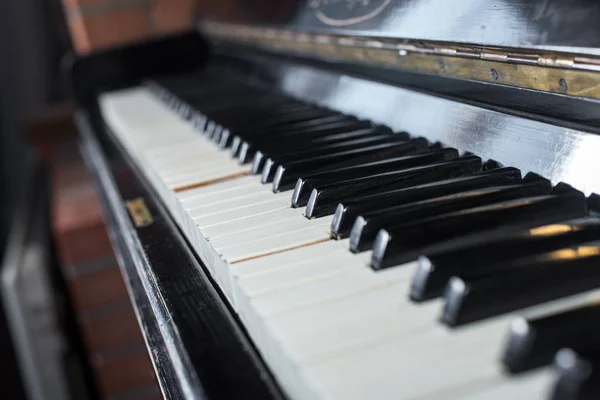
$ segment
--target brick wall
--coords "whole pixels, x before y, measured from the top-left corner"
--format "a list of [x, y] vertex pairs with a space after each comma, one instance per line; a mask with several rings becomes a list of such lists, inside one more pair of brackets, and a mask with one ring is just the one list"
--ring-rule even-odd
[[123, 279], [107, 233], [103, 218], [103, 211], [90, 176], [75, 146], [71, 144], [58, 147], [51, 165], [52, 228], [61, 264], [61, 271], [66, 283], [86, 349], [101, 399], [157, 400], [161, 398], [151, 362]]
[[85, 53], [121, 44], [138, 41], [151, 37], [187, 29], [192, 26], [197, 9], [197, 0], [62, 0], [67, 21], [75, 50], [80, 53]]

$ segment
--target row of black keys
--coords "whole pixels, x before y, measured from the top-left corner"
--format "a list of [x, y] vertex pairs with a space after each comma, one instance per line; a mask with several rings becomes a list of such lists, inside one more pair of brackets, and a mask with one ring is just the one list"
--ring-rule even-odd
[[[393, 267], [419, 257], [419, 268], [411, 287], [411, 299], [423, 301], [444, 295], [446, 300], [443, 318], [452, 327], [599, 287], [600, 283], [600, 220], [588, 215], [588, 206], [597, 203], [597, 197], [586, 197], [564, 183], [552, 188], [550, 182], [532, 173], [522, 179], [519, 169], [503, 167], [494, 162], [482, 163], [481, 159], [472, 155], [459, 156], [456, 150], [429, 145], [425, 139], [411, 139], [405, 134], [391, 133], [388, 129], [329, 110], [319, 108], [234, 80], [220, 81], [217, 76], [201, 76], [169, 79], [151, 85], [154, 91], [184, 118], [195, 120], [198, 127], [223, 148], [232, 147], [232, 155], [242, 162], [252, 161], [252, 172], [261, 173], [263, 183], [274, 182], [274, 192], [294, 189], [291, 203], [296, 207], [306, 206], [306, 216], [311, 219], [333, 214], [332, 236], [339, 239], [349, 237], [352, 252], [373, 250], [373, 268]], [[551, 362], [554, 353], [563, 346], [584, 350], [595, 347], [595, 335], [585, 335], [587, 342], [579, 337], [581, 330], [596, 332], [594, 324], [587, 321], [590, 314], [600, 316], [600, 307], [592, 306], [537, 321], [529, 321], [531, 336], [510, 339], [504, 362], [510, 371], [518, 372]], [[463, 281], [461, 285], [447, 285], [450, 279]]]

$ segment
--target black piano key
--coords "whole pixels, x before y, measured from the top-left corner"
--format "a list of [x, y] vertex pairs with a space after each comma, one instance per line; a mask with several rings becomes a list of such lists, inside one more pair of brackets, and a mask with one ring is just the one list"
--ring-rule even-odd
[[335, 238], [340, 239], [348, 237], [355, 220], [358, 216], [371, 210], [377, 210], [391, 205], [395, 202], [414, 202], [460, 192], [518, 181], [522, 178], [519, 170], [515, 168], [501, 168], [499, 169], [486, 171], [444, 180], [434, 179], [425, 184], [406, 188], [395, 188], [354, 198], [346, 198], [337, 205], [332, 223], [331, 233]]
[[[379, 132], [375, 129], [373, 135], [367, 134], [358, 138], [353, 138], [323, 145], [310, 146], [299, 151], [290, 152], [268, 158], [265, 163], [261, 176], [261, 183], [268, 183], [272, 182], [279, 167], [283, 165], [309, 164], [315, 166], [318, 162], [327, 163], [325, 159], [329, 158], [331, 163], [337, 162], [335, 156], [342, 153], [350, 155], [347, 158], [359, 153], [364, 149], [374, 146], [387, 144], [392, 145], [399, 143], [410, 143], [401, 137]], [[348, 153], [348, 151], [355, 151], [355, 153]], [[406, 144], [407, 148], [413, 145]]]
[[239, 94], [235, 94], [236, 100], [226, 99], [221, 102], [213, 98], [207, 99], [206, 104], [201, 104], [192, 106], [196, 115], [201, 115], [207, 120], [211, 120], [231, 128], [235, 128], [251, 126], [261, 126], [268, 123], [275, 118], [289, 118], [301, 112], [306, 112], [312, 110], [310, 106], [305, 104], [276, 98], [269, 96], [256, 99], [256, 94], [249, 93], [247, 98]]
[[346, 116], [341, 114], [336, 116], [336, 120], [322, 123], [323, 118], [317, 118], [312, 120], [304, 121], [299, 125], [295, 124], [286, 125], [276, 129], [264, 128], [259, 126], [251, 130], [247, 130], [239, 136], [243, 137], [241, 150], [245, 153], [244, 157], [252, 156], [259, 149], [264, 149], [268, 147], [286, 146], [284, 145], [292, 146], [291, 140], [301, 143], [304, 140], [336, 133], [348, 132], [354, 130], [372, 128], [376, 127], [368, 121], [360, 121], [355, 118]]
[[448, 161], [458, 158], [458, 150], [448, 148], [424, 154], [403, 156], [351, 166], [346, 166], [328, 171], [311, 174], [298, 178], [292, 197], [292, 207], [302, 207], [306, 205], [313, 189], [318, 186], [341, 182], [356, 178], [368, 176], [389, 171], [412, 168], [417, 166], [426, 165]]
[[218, 143], [218, 147], [222, 149], [228, 148], [231, 144], [233, 136], [232, 135], [230, 130], [226, 128], [225, 128], [222, 133]]
[[586, 351], [576, 351], [566, 348], [562, 349], [556, 354], [555, 361], [555, 366], [558, 373], [558, 378], [552, 390], [551, 400], [595, 400], [600, 399], [600, 352], [597, 348]]
[[209, 136], [209, 139], [217, 143], [220, 138], [221, 134], [225, 129], [223, 126], [217, 123], [215, 123], [215, 126], [212, 132]]
[[533, 227], [516, 232], [494, 231], [482, 234], [461, 242], [454, 243], [450, 246], [427, 252], [425, 256], [419, 257], [419, 263], [411, 284], [410, 296], [412, 300], [421, 301], [441, 296], [445, 286], [452, 275], [461, 276], [463, 272], [478, 268], [482, 265], [491, 264], [498, 261], [541, 252], [545, 252], [562, 247], [591, 240], [600, 239], [600, 220], [593, 217], [586, 218]]
[[597, 193], [593, 193], [587, 198], [587, 202], [589, 210], [591, 215], [599, 216], [600, 218], [600, 195], [596, 194]]
[[454, 161], [412, 168], [405, 170], [388, 173], [383, 173], [372, 177], [358, 178], [354, 180], [327, 185], [313, 190], [306, 206], [305, 215], [308, 219], [333, 214], [341, 201], [351, 201], [369, 195], [374, 195], [442, 180], [467, 175], [481, 170], [481, 158], [470, 156]]
[[[550, 182], [531, 182], [481, 188], [464, 192], [457, 193], [410, 203], [398, 202], [395, 206], [375, 210], [357, 217], [350, 233], [350, 250], [356, 252], [370, 250], [380, 229], [399, 230], [408, 224], [414, 224], [415, 220], [428, 218], [457, 211], [525, 197], [544, 195], [550, 193], [551, 187]], [[459, 236], [463, 231], [460, 226], [450, 234]]]
[[331, 126], [335, 124], [340, 124], [358, 122], [356, 118], [340, 113], [333, 112], [330, 114], [326, 114], [325, 116], [321, 116], [292, 123], [281, 125], [283, 126], [273, 126], [267, 129], [257, 132], [256, 131], [254, 136], [258, 136], [259, 139], [262, 136], [269, 136], [278, 135], [284, 132], [293, 131], [308, 131], [313, 130], [321, 126]]
[[[269, 105], [267, 109], [254, 109], [244, 105], [240, 107], [230, 107], [217, 114], [211, 112], [207, 113], [209, 118], [219, 122], [236, 132], [241, 132], [241, 135], [252, 135], [267, 129], [273, 129], [269, 126], [273, 120], [282, 121], [290, 121], [286, 123], [292, 126], [301, 115], [303, 119], [307, 114], [315, 111], [309, 106], [300, 106], [292, 105], [286, 106], [276, 105], [278, 106]], [[319, 114], [314, 116], [319, 119]]]
[[577, 195], [569, 195], [563, 196], [547, 195], [520, 199], [483, 206], [424, 219], [415, 223], [394, 229], [383, 229], [379, 231], [374, 244], [371, 265], [375, 269], [384, 268], [414, 260], [430, 245], [481, 231], [504, 227], [516, 230], [524, 226], [529, 226], [533, 223], [538, 225], [578, 218], [585, 216], [587, 211], [585, 199]]
[[503, 164], [495, 160], [491, 159], [490, 159], [486, 161], [483, 166], [483, 170], [486, 171], [503, 168], [505, 167]]
[[346, 117], [344, 119], [336, 122], [314, 126], [310, 126], [272, 131], [267, 129], [252, 131], [250, 136], [244, 140], [249, 144], [261, 149], [271, 151], [275, 154], [280, 150], [289, 150], [293, 145], [286, 141], [278, 140], [282, 138], [292, 138], [301, 143], [310, 139], [335, 134], [341, 134], [362, 129], [376, 129], [382, 133], [389, 133], [383, 127], [379, 127], [371, 123], [370, 121], [358, 120], [354, 118]]
[[349, 127], [337, 127], [333, 129], [318, 130], [307, 134], [302, 134], [302, 138], [295, 134], [291, 136], [284, 137], [283, 140], [272, 140], [276, 143], [270, 145], [263, 143], [255, 147], [256, 149], [252, 163], [251, 173], [258, 174], [262, 173], [266, 160], [273, 154], [287, 155], [300, 149], [302, 150], [343, 140], [349, 140], [362, 137], [369, 133], [377, 132], [374, 127], [356, 125]]
[[307, 110], [305, 106], [300, 107], [295, 105], [286, 106], [280, 105], [275, 106], [269, 105], [267, 109], [257, 109], [243, 105], [244, 109], [240, 109], [230, 104], [225, 111], [215, 113], [209, 111], [205, 112], [201, 119], [196, 121], [196, 128], [205, 130], [202, 132], [212, 140], [218, 143], [222, 140], [226, 143], [230, 142], [233, 136], [230, 133], [224, 140], [222, 135], [208, 128], [208, 122], [211, 121], [222, 126], [231, 132], [240, 129], [244, 129], [249, 126], [258, 127], [272, 118], [279, 117], [281, 118], [286, 117], [291, 118], [297, 113]]
[[243, 138], [239, 135], [235, 135], [231, 140], [231, 156], [234, 158], [238, 158], [240, 148], [243, 142]]
[[309, 108], [292, 113], [282, 115], [279, 117], [272, 118], [265, 122], [264, 126], [272, 130], [282, 129], [286, 129], [291, 126], [295, 126], [300, 123], [324, 117], [339, 115], [339, 113], [334, 111], [319, 108], [309, 107]]
[[583, 196], [584, 194], [570, 185], [563, 182], [559, 182], [553, 189], [552, 193], [555, 194], [563, 194], [574, 193], [579, 194]]
[[[311, 108], [311, 109], [285, 113], [281, 115], [267, 118], [257, 126], [253, 126], [251, 130], [246, 129], [246, 131], [242, 133], [238, 133], [232, 140], [232, 156], [237, 158], [244, 139], [259, 134], [264, 130], [275, 129], [285, 129], [287, 125], [291, 125], [302, 121], [306, 121], [322, 117], [326, 115], [332, 115], [331, 111], [316, 110]], [[229, 128], [236, 126], [226, 123], [223, 124]]]
[[536, 173], [530, 172], [529, 172], [524, 176], [523, 180], [526, 181], [545, 181], [550, 182], [548, 179]]
[[415, 154], [424, 153], [428, 151], [427, 141], [423, 139], [415, 139], [407, 141], [400, 141], [394, 140], [386, 141], [353, 149], [330, 154], [326, 154], [310, 158], [282, 164], [278, 166], [277, 170], [273, 179], [273, 192], [283, 191], [293, 189], [298, 178], [303, 175], [314, 172], [322, 172], [345, 165], [350, 165], [363, 163], [387, 158], [388, 157], [406, 154]]
[[[255, 151], [252, 168], [252, 172], [254, 175], [262, 172], [266, 159], [273, 155], [286, 156], [284, 155], [292, 154], [299, 149], [305, 149], [318, 146], [325, 143], [360, 137], [369, 132], [380, 133], [384, 133], [381, 127], [377, 127], [367, 121], [357, 121], [353, 122], [347, 122], [324, 126], [311, 130], [307, 130], [287, 132], [282, 135], [262, 137], [257, 140], [253, 139], [251, 143], [245, 140], [248, 146], [254, 146]], [[408, 136], [404, 138], [408, 141]]]
[[455, 326], [476, 321], [593, 289], [600, 286], [600, 241], [593, 241], [548, 252], [487, 265], [471, 274], [460, 277], [452, 277], [449, 281], [444, 294], [445, 303], [443, 308], [442, 321], [451, 326]]
[[520, 317], [513, 321], [510, 328], [507, 341], [502, 356], [503, 366], [511, 373], [519, 373], [552, 363], [554, 355], [562, 348], [567, 347], [577, 350], [584, 350], [600, 347], [600, 305], [597, 298], [591, 300], [589, 304], [558, 313], [534, 319], [527, 319]]
[[[298, 131], [284, 132], [269, 140], [279, 144], [260, 142], [257, 146], [248, 141], [244, 141], [240, 149], [239, 157], [240, 161], [244, 162], [249, 161], [249, 157], [253, 157], [253, 173], [259, 173], [264, 167], [264, 161], [272, 154], [279, 158], [283, 158], [322, 149], [326, 146], [330, 146], [339, 143], [353, 140], [368, 139], [372, 139], [380, 135], [382, 136], [387, 134], [376, 127], [361, 123], [348, 124], [340, 125], [331, 129], [308, 131]], [[256, 157], [260, 150], [261, 156]]]

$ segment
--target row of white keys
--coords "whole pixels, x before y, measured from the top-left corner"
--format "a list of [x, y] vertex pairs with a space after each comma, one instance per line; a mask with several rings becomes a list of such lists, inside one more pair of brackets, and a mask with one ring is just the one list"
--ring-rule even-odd
[[215, 202], [211, 199], [227, 196], [231, 193], [238, 194], [243, 194], [260, 186], [260, 179], [255, 176], [246, 176], [236, 179], [223, 181], [215, 184], [196, 188], [177, 193], [177, 197], [182, 204], [185, 205], [191, 204], [194, 208], [194, 203], [203, 204], [205, 200], [210, 203]]
[[[254, 186], [240, 179], [238, 187], [237, 182], [228, 182], [219, 190], [213, 190], [220, 185], [214, 185], [196, 190], [191, 194], [187, 191], [180, 197], [183, 208], [194, 220], [200, 230], [213, 227], [217, 235], [215, 247], [223, 252], [223, 259], [228, 257], [234, 262], [247, 257], [256, 257], [263, 253], [282, 250], [293, 246], [327, 239], [330, 219], [326, 218], [313, 221], [301, 217], [301, 210], [289, 209], [289, 194], [274, 195], [267, 187], [259, 185]], [[174, 150], [185, 149], [187, 142], [179, 141], [166, 151], [158, 149], [154, 153], [163, 153], [154, 167], [164, 174], [165, 166], [169, 167], [168, 172], [177, 170], [177, 157], [170, 157]], [[281, 224], [282, 220], [288, 222], [287, 228]], [[258, 226], [251, 226], [257, 221], [261, 221]], [[190, 150], [184, 150], [188, 155]], [[147, 152], [152, 155], [152, 151]]]
[[[265, 254], [276, 252], [318, 241], [328, 240], [329, 217], [310, 222], [301, 216], [302, 210], [290, 209], [289, 193], [274, 195], [268, 185], [253, 184], [251, 177], [241, 179], [184, 191], [177, 195], [184, 210], [193, 220], [200, 232], [203, 239], [214, 239], [214, 243], [207, 240], [204, 246], [204, 258], [213, 257], [213, 262], [208, 261], [221, 282], [230, 280], [227, 271], [229, 260], [233, 263], [249, 258], [255, 258]], [[173, 171], [177, 171], [177, 157], [169, 165], [162, 157], [160, 168], [168, 167], [169, 176], [173, 177]], [[217, 265], [223, 265], [222, 271], [215, 270]], [[204, 236], [204, 230], [208, 230], [211, 236]], [[175, 147], [184, 145], [179, 142]], [[203, 164], [198, 169], [203, 169]]]
[[[257, 185], [256, 188], [247, 187], [252, 193], [243, 195], [238, 191], [239, 197], [231, 196], [231, 192], [225, 194], [226, 198], [215, 196], [212, 202], [203, 202], [202, 195], [198, 196], [199, 203], [193, 200], [182, 202], [182, 207], [191, 217], [200, 230], [216, 225], [220, 225], [233, 220], [240, 220], [238, 227], [232, 227], [232, 231], [221, 230], [219, 234], [219, 248], [226, 248], [232, 253], [231, 260], [238, 260], [248, 257], [256, 257], [262, 253], [254, 249], [247, 251], [243, 248], [237, 248], [236, 243], [243, 244], [250, 240], [240, 240], [240, 235], [248, 238], [252, 236], [258, 239], [252, 241], [260, 241], [278, 234], [287, 234], [288, 238], [283, 238], [275, 246], [277, 251], [293, 246], [295, 239], [290, 233], [297, 230], [302, 230], [298, 243], [302, 244], [315, 240], [322, 240], [327, 237], [326, 230], [321, 228], [328, 225], [329, 221], [312, 222], [301, 218], [296, 220], [287, 232], [282, 231], [280, 227], [265, 227], [280, 222], [271, 217], [271, 222], [263, 222], [261, 232], [239, 234], [228, 241], [226, 237], [240, 230], [249, 230], [243, 219], [255, 215], [259, 215], [278, 210], [289, 209], [289, 193], [275, 195], [269, 190], [268, 185]], [[184, 149], [187, 143], [179, 141], [167, 151], [156, 149], [157, 153], [168, 154], [154, 162], [151, 156], [153, 151], [147, 151], [149, 162], [168, 185], [172, 189], [191, 184], [195, 181], [209, 180], [212, 170], [206, 173], [207, 166], [213, 166], [218, 165], [221, 170], [224, 164], [214, 162], [214, 157], [206, 156], [207, 160], [199, 163], [194, 163], [193, 168], [198, 171], [188, 173], [189, 169], [188, 160], [184, 157], [180, 159], [173, 147]], [[143, 98], [150, 104], [154, 101], [156, 110], [148, 110], [158, 114], [158, 109], [162, 108], [163, 113], [167, 114], [171, 113], [172, 120], [180, 118], [155, 101]], [[128, 100], [142, 101], [137, 97], [143, 97], [144, 93], [135, 93]], [[235, 172], [240, 167], [225, 155]], [[257, 246], [258, 250], [263, 249], [265, 253], [271, 250], [267, 245]], [[117, 105], [124, 114], [130, 111], [126, 108], [121, 108], [122, 103]], [[222, 160], [225, 152], [214, 150]], [[149, 131], [149, 127], [143, 126], [138, 131]], [[206, 146], [204, 150], [198, 152], [205, 154], [210, 146]], [[180, 175], [173, 175], [175, 171], [185, 171]], [[246, 190], [242, 184], [239, 189]], [[169, 176], [177, 179], [170, 181]], [[169, 119], [164, 117], [163, 122]], [[199, 190], [198, 193], [207, 193]], [[235, 186], [231, 186], [235, 192]], [[192, 141], [197, 142], [195, 137]]]
[[[324, 304], [318, 304], [318, 286], [325, 287], [322, 282], [312, 286], [305, 286], [306, 301], [302, 302], [302, 296], [294, 296], [290, 304], [288, 287], [302, 285], [313, 278], [320, 279], [328, 275], [325, 270], [329, 265], [331, 274], [342, 273], [342, 268], [337, 263], [345, 257], [330, 256], [330, 262], [321, 265], [314, 261], [294, 263], [290, 266], [273, 269], [265, 265], [266, 272], [249, 274], [238, 283], [240, 295], [247, 297], [237, 303], [246, 304], [247, 310], [239, 307], [242, 317], [255, 333], [264, 348], [276, 344], [271, 357], [302, 362], [321, 362], [328, 357], [345, 354], [352, 350], [350, 345], [354, 340], [354, 348], [359, 349], [385, 339], [395, 339], [400, 335], [418, 335], [432, 325], [439, 315], [442, 305], [440, 300], [417, 305], [407, 301], [406, 284], [377, 291], [357, 293], [337, 301], [328, 301]], [[476, 390], [481, 382], [487, 382], [484, 387], [492, 386], [493, 390], [486, 394], [523, 391], [524, 395], [541, 390], [549, 378], [544, 372], [538, 380], [516, 379], [504, 379], [498, 371], [498, 361], [495, 355], [500, 350], [508, 321], [513, 317], [509, 316], [492, 321], [483, 332], [477, 328], [478, 324], [465, 328], [475, 333], [461, 350], [468, 357], [472, 352], [476, 355], [471, 361], [481, 363], [463, 376], [464, 380], [447, 378], [444, 388], [460, 390], [460, 382], [470, 387], [469, 391]], [[546, 312], [553, 307], [568, 307], [586, 299], [575, 295], [572, 300], [560, 300], [554, 305], [540, 308]], [[328, 289], [321, 292], [330, 299], [333, 291], [343, 289], [343, 279], [339, 279]], [[468, 348], [480, 338], [486, 342], [481, 344], [487, 352], [480, 353]], [[453, 341], [454, 333], [443, 333], [448, 335], [442, 349], [456, 347]], [[429, 337], [421, 349], [421, 355], [427, 356], [429, 346], [437, 342]], [[449, 364], [440, 375], [458, 367]], [[278, 343], [283, 343], [288, 354], [283, 355]], [[427, 397], [428, 382], [420, 389], [425, 391], [422, 395]], [[401, 375], [391, 374], [390, 380]], [[377, 364], [373, 363], [371, 367], [378, 370]], [[428, 371], [426, 363], [421, 371]], [[337, 398], [346, 398], [347, 393]], [[260, 316], [261, 309], [267, 311]], [[498, 384], [490, 385], [491, 380]], [[353, 267], [362, 267], [359, 263]], [[328, 370], [335, 370], [327, 365]]]
[[[249, 166], [241, 166], [229, 157], [228, 153], [220, 149], [192, 128], [190, 123], [182, 120], [170, 110], [166, 108], [145, 89], [137, 88], [102, 97], [101, 102], [105, 116], [112, 126], [121, 126], [117, 133], [134, 148], [143, 155], [145, 165], [151, 167], [165, 182], [173, 190], [181, 186], [196, 185], [230, 176], [249, 172]], [[173, 142], [167, 146], [170, 137], [173, 137]]]
[[[513, 390], [513, 377], [503, 376], [498, 359], [507, 333], [516, 313], [486, 320], [456, 329], [452, 329], [433, 323], [421, 330], [397, 335], [392, 339], [374, 344], [367, 344], [355, 352], [307, 365], [304, 369], [309, 381], [314, 383], [326, 398], [363, 398], [368, 394], [377, 398], [412, 399], [445, 399], [448, 394], [454, 391], [465, 393], [482, 389], [486, 385], [490, 390], [500, 386], [502, 391]], [[594, 291], [522, 310], [518, 313], [527, 316], [538, 316], [573, 308], [598, 299], [599, 293]], [[544, 378], [527, 384], [531, 391], [544, 391], [545, 387], [537, 386], [548, 380]], [[370, 384], [366, 387], [359, 382], [361, 378]], [[404, 318], [401, 313], [397, 318]], [[514, 384], [520, 383], [518, 379]]]
[[[181, 182], [168, 185], [163, 176], [174, 173], [179, 168], [183, 171], [189, 169], [191, 164], [198, 172], [188, 181], [182, 183], [199, 185], [226, 178], [231, 174], [243, 173], [247, 170], [246, 166], [240, 167], [236, 161], [231, 159], [227, 152], [219, 149], [205, 137], [196, 132], [190, 125], [161, 104], [146, 90], [138, 88], [104, 96], [100, 101], [105, 119], [123, 144], [128, 148], [129, 152], [136, 155], [137, 160], [173, 213], [177, 221], [195, 247], [202, 246], [203, 243], [192, 220], [188, 216], [183, 203], [177, 199], [178, 194], [173, 191]], [[190, 158], [203, 157], [201, 162], [190, 162]], [[204, 188], [199, 186], [198, 191], [202, 192]]]
[[[282, 357], [285, 352], [278, 346], [286, 340], [272, 335], [268, 326], [268, 320], [304, 313], [306, 318], [300, 325], [296, 325], [293, 316], [282, 325], [294, 331], [296, 327], [301, 330], [324, 322], [313, 313], [304, 311], [312, 309], [319, 311], [333, 304], [366, 296], [385, 293], [389, 297], [391, 288], [408, 277], [408, 270], [392, 269], [376, 275], [367, 265], [370, 258], [370, 253], [353, 254], [348, 251], [348, 244], [345, 240], [327, 242], [236, 265], [232, 272], [232, 284], [235, 288], [238, 313], [271, 366], [278, 372], [278, 376], [285, 382], [293, 381], [292, 389], [294, 398], [311, 398], [311, 391], [305, 391], [312, 386], [305, 381], [299, 384], [297, 373], [298, 359]], [[350, 321], [354, 310], [350, 307], [346, 315]]]

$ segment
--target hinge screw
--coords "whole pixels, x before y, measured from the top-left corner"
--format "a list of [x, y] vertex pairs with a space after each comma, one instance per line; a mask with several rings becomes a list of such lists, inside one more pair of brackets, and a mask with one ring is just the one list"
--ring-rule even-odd
[[566, 80], [563, 78], [562, 77], [559, 81], [560, 89], [565, 92], [566, 92], [568, 88]]

